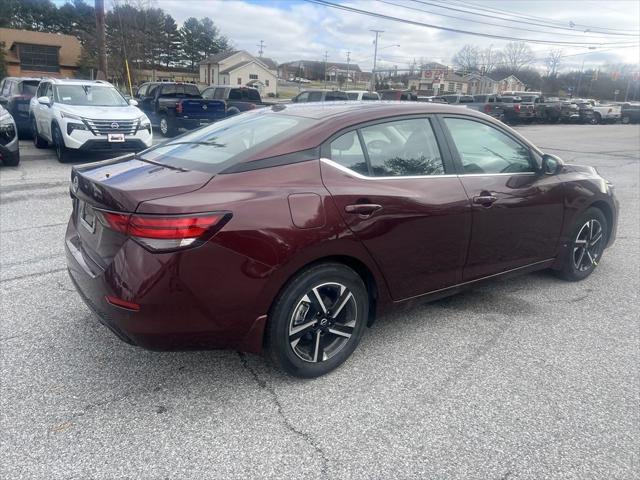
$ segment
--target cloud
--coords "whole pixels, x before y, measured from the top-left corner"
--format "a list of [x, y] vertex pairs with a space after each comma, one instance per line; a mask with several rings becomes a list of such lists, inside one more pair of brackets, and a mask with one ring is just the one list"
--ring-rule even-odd
[[[454, 53], [467, 43], [483, 47], [491, 45], [497, 48], [503, 47], [507, 41], [465, 35], [375, 18], [296, 0], [253, 1], [247, 0], [155, 0], [156, 4], [172, 15], [179, 23], [192, 16], [212, 18], [221, 31], [231, 39], [236, 47], [257, 53], [257, 44], [262, 40], [266, 43], [265, 55], [282, 62], [300, 59], [322, 60], [326, 50], [331, 61], [346, 61], [346, 53], [350, 52], [351, 61], [360, 65], [364, 69], [371, 69], [373, 62], [373, 29], [384, 30], [379, 43], [378, 66], [406, 68], [415, 60], [449, 62]], [[489, 26], [461, 20], [462, 16], [489, 23], [502, 23], [496, 18], [474, 17], [405, 0], [387, 0], [400, 6], [369, 0], [332, 0], [356, 8], [426, 23], [473, 31], [525, 38], [564, 41], [639, 42], [639, 37], [611, 36], [597, 36], [591, 32], [583, 32], [580, 25], [591, 25], [610, 29], [636, 31], [640, 29], [640, 2], [622, 1], [581, 1], [565, 0], [561, 2], [523, 1], [515, 2], [493, 1], [475, 2], [478, 7], [505, 10], [504, 16], [510, 13], [543, 18], [554, 21], [569, 28], [570, 22], [577, 24], [574, 31], [554, 30], [555, 34], [547, 33], [544, 28], [522, 23], [508, 23], [508, 27]], [[591, 52], [585, 47], [563, 47], [566, 56], [565, 67], [580, 65], [585, 61], [585, 66], [607, 63], [637, 63], [640, 55], [639, 48], [617, 48], [603, 47]], [[540, 63], [552, 46], [530, 44]], [[469, 1], [464, 4], [445, 4], [457, 8], [469, 8]], [[434, 13], [450, 15], [456, 18], [447, 18]]]

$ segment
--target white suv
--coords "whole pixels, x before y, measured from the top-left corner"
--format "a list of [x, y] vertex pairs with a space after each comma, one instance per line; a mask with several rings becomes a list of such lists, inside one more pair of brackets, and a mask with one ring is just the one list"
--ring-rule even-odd
[[149, 118], [137, 107], [135, 100], [127, 101], [111, 84], [103, 81], [95, 81], [60, 79], [43, 79], [39, 84], [36, 94], [30, 101], [30, 113], [34, 144], [40, 149], [52, 144], [60, 162], [66, 161], [71, 151], [121, 152], [140, 151], [152, 145], [152, 130]]

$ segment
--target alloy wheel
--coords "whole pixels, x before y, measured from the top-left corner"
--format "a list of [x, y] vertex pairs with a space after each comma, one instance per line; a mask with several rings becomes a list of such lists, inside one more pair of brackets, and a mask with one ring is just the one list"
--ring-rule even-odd
[[589, 219], [579, 230], [574, 242], [573, 257], [574, 268], [578, 271], [583, 272], [596, 266], [603, 250], [604, 240], [603, 238], [604, 234], [602, 226], [598, 220], [594, 219]]
[[345, 285], [335, 282], [330, 282], [315, 286], [298, 301], [289, 322], [289, 343], [295, 355], [304, 361], [313, 363], [326, 361], [336, 355], [349, 341], [354, 331], [358, 317], [357, 307], [354, 295]]
[[160, 121], [160, 129], [162, 134], [165, 135], [167, 134], [168, 130], [168, 124], [166, 119], [164, 118], [163, 117]]

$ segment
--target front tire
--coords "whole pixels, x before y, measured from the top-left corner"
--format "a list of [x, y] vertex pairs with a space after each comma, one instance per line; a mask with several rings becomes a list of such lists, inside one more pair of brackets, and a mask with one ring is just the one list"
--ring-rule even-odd
[[57, 158], [60, 163], [64, 163], [69, 161], [71, 154], [65, 145], [60, 129], [56, 123], [52, 127], [52, 132], [53, 144]]
[[601, 259], [607, 241], [608, 227], [608, 223], [606, 218], [602, 211], [593, 207], [588, 209], [578, 218], [572, 232], [571, 241], [568, 254], [559, 273], [562, 278], [569, 281], [579, 281], [585, 279], [594, 271]]
[[37, 123], [34, 116], [33, 118], [32, 116], [32, 122], [31, 124], [33, 140], [34, 146], [39, 149], [47, 148], [48, 144], [40, 135], [39, 135], [37, 127]]
[[361, 277], [349, 267], [338, 263], [323, 263], [304, 270], [290, 280], [275, 301], [271, 310], [266, 333], [266, 351], [275, 366], [296, 377], [309, 378], [321, 376], [340, 366], [353, 353], [363, 334], [368, 318], [369, 298], [367, 290]]

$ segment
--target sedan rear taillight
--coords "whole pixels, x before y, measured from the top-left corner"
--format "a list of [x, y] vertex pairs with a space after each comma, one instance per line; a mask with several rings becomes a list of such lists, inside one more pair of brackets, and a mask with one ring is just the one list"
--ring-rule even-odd
[[520, 104], [515, 104], [514, 107], [514, 111], [516, 112], [520, 112], [521, 107]]
[[218, 212], [168, 216], [127, 214], [110, 212], [100, 212], [107, 226], [113, 230], [132, 238], [149, 249], [155, 251], [163, 251], [180, 249], [200, 245], [210, 238], [229, 221], [232, 215], [230, 212]]

